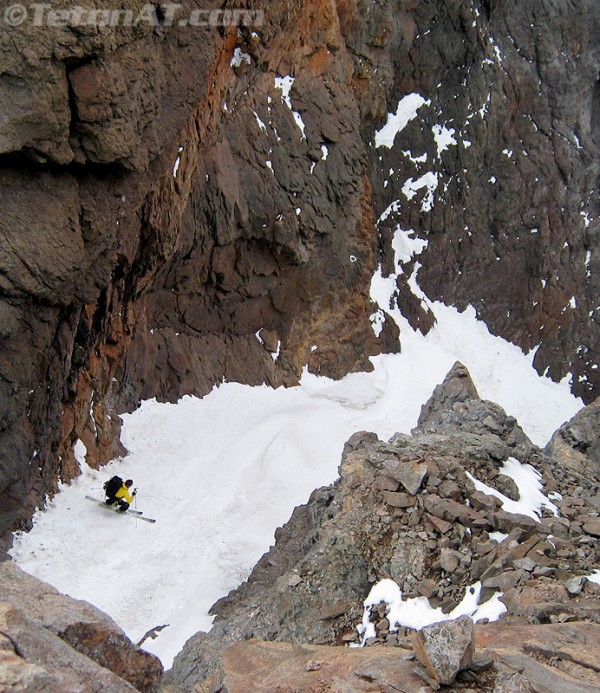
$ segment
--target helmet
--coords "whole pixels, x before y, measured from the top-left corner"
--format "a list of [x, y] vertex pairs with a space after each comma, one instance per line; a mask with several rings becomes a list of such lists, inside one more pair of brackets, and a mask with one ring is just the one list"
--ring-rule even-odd
[[129, 479], [125, 481], [125, 486], [129, 488], [130, 487], [133, 485], [133, 480]]

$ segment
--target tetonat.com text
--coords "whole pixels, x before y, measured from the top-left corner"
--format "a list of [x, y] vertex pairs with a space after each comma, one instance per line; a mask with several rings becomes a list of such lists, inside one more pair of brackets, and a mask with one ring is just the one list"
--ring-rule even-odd
[[95, 8], [77, 6], [68, 8], [56, 8], [49, 4], [41, 3], [26, 4], [15, 3], [0, 11], [0, 24], [10, 27], [18, 27], [27, 23], [39, 27], [64, 28], [82, 26], [115, 27], [157, 26], [164, 27], [177, 26], [181, 27], [262, 26], [264, 21], [264, 11], [260, 10], [231, 9], [193, 10], [186, 14], [182, 5], [173, 3], [143, 5], [139, 10]]

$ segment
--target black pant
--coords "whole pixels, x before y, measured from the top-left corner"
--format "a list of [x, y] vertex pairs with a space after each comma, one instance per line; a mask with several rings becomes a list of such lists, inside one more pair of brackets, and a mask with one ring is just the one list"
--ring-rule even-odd
[[111, 505], [118, 504], [120, 510], [124, 512], [131, 506], [126, 500], [114, 498], [107, 498], [105, 502], [107, 505]]

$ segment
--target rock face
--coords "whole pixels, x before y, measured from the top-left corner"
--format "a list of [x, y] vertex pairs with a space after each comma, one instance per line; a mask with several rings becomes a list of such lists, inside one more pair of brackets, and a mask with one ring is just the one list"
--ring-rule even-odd
[[153, 656], [136, 648], [112, 620], [90, 604], [65, 597], [46, 584], [26, 574], [15, 565], [5, 560], [0, 566], [0, 689], [8, 691], [92, 691], [117, 693], [137, 690], [151, 692], [159, 690], [162, 671], [161, 663]]
[[[439, 684], [432, 680], [428, 682], [425, 672], [415, 664], [410, 641], [404, 637], [398, 642], [401, 649], [380, 647], [354, 650], [316, 645], [297, 645], [251, 640], [237, 643], [226, 650], [221, 663], [204, 690], [244, 693], [250, 690], [262, 693], [290, 693], [300, 690], [306, 693], [320, 693], [325, 690], [348, 691], [420, 691], [424, 693], [439, 689]], [[548, 691], [570, 693], [592, 693], [600, 690], [597, 668], [597, 648], [600, 643], [600, 625], [579, 623], [535, 626], [475, 626], [475, 658], [457, 677], [454, 687], [448, 689], [503, 693], [530, 693], [534, 691]]]
[[[315, 491], [307, 505], [296, 508], [289, 522], [276, 532], [276, 545], [259, 561], [248, 581], [213, 606], [214, 623], [210, 633], [199, 633], [186, 642], [166, 680], [188, 691], [220, 669], [224, 648], [251, 638], [314, 645], [358, 643], [363, 601], [374, 583], [386, 578], [396, 581], [403, 600], [423, 598], [447, 615], [467, 597], [481, 604], [491, 599], [507, 609], [501, 623], [514, 627], [513, 644], [519, 641], [519, 626], [570, 622], [599, 625], [600, 587], [587, 577], [600, 568], [599, 542], [594, 533], [600, 504], [600, 475], [566, 468], [560, 455], [534, 447], [513, 419], [497, 405], [478, 399], [465, 368], [457, 364], [423, 409], [419, 425], [411, 435], [397, 434], [388, 442], [379, 441], [373, 433], [356, 433], [346, 444], [336, 484]], [[469, 618], [452, 626], [440, 626], [417, 636], [416, 655], [428, 665], [430, 680], [446, 684], [471, 662]], [[363, 644], [408, 648], [403, 637], [412, 631], [395, 621], [389, 605], [383, 602], [366, 611], [374, 633]], [[539, 481], [543, 493], [537, 515], [525, 506], [510, 505], [521, 498], [520, 487], [509, 475], [514, 465], [529, 476], [529, 489]], [[587, 664], [586, 676], [598, 676]], [[402, 485], [405, 478], [415, 479], [414, 484]], [[580, 415], [593, 415], [593, 406]], [[463, 635], [450, 635], [457, 626]], [[236, 656], [245, 650], [236, 644]], [[446, 661], [454, 646], [455, 657]]]
[[[594, 0], [457, 3], [407, 0], [263, 1], [251, 5], [263, 18], [252, 25], [199, 26], [192, 21], [196, 3], [179, 2], [175, 22], [160, 9], [133, 25], [112, 27], [84, 24], [73, 15], [58, 27], [28, 20], [19, 26], [0, 26], [0, 92], [4, 107], [0, 139], [0, 533], [27, 526], [31, 512], [50, 491], [79, 473], [72, 446], [82, 440], [94, 466], [121, 454], [118, 414], [151, 397], [173, 400], [184, 394], [204, 394], [223, 379], [285, 386], [296, 383], [303, 366], [333, 377], [370, 366], [368, 355], [398, 349], [397, 330], [388, 319], [377, 337], [371, 328], [370, 279], [380, 263], [384, 274], [392, 272], [392, 237], [399, 225], [428, 246], [419, 256], [418, 280], [431, 298], [474, 307], [494, 331], [529, 349], [539, 344], [534, 364], [557, 379], [572, 371], [574, 391], [590, 402], [598, 393], [598, 222], [599, 22]], [[428, 330], [434, 319], [407, 282], [418, 262], [405, 259], [397, 279], [399, 306], [412, 324]], [[409, 93], [423, 99], [417, 115], [385, 146], [376, 136]], [[151, 6], [136, 0], [127, 5], [136, 16]]]
[[[26, 525], [32, 510], [57, 483], [79, 474], [72, 444], [83, 441], [89, 464], [100, 464], [121, 453], [118, 413], [136, 406], [141, 398], [175, 399], [186, 393], [204, 394], [223, 379], [276, 385], [296, 383], [303, 365], [332, 376], [371, 367], [367, 357], [398, 341], [391, 327], [377, 340], [368, 322], [372, 307], [368, 293], [377, 242], [364, 144], [358, 127], [359, 109], [352, 88], [352, 60], [341, 35], [335, 7], [314, 0], [308, 3], [265, 3], [269, 20], [260, 26], [181, 26], [197, 4], [182, 2], [176, 23], [154, 26], [145, 21], [129, 27], [82, 27], [75, 21], [54, 29], [28, 22], [0, 33], [0, 91], [9, 107], [2, 122], [0, 184], [0, 452], [0, 532]], [[249, 58], [237, 66], [231, 60], [236, 48]], [[303, 114], [306, 134], [299, 127], [291, 109]], [[134, 1], [131, 10], [138, 13], [151, 5]]]

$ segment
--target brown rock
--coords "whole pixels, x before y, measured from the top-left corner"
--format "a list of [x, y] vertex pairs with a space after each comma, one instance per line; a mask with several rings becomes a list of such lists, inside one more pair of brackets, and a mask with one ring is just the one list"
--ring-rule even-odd
[[437, 491], [438, 495], [445, 498], [450, 498], [457, 501], [461, 501], [461, 490], [459, 486], [456, 482], [452, 481], [445, 480], [438, 485]]
[[475, 639], [473, 622], [468, 616], [463, 616], [458, 619], [434, 624], [416, 632], [412, 637], [414, 652], [429, 674], [435, 681], [442, 685], [451, 685], [459, 672], [469, 666], [473, 659], [475, 644]]
[[405, 493], [399, 493], [388, 491], [383, 491], [382, 494], [384, 499], [387, 504], [393, 507], [398, 508], [405, 508], [410, 507], [414, 505], [414, 500], [409, 494]]
[[425, 498], [424, 504], [427, 511], [440, 519], [452, 522], [459, 522], [468, 527], [480, 527], [482, 528], [490, 526], [488, 520], [471, 508], [448, 498], [441, 498], [432, 495]]
[[348, 603], [342, 602], [324, 608], [320, 611], [319, 616], [319, 620], [323, 621], [333, 619], [338, 617], [342, 615], [346, 612], [349, 607]]
[[426, 516], [428, 521], [442, 534], [447, 533], [452, 527], [452, 523], [446, 521], [433, 515], [427, 514]]
[[[523, 677], [514, 681], [524, 686], [523, 678], [531, 687], [525, 691], [551, 691], [555, 693], [600, 693], [600, 678], [598, 674], [598, 653], [600, 646], [600, 625], [592, 623], [551, 624], [538, 626], [526, 625], [513, 626], [502, 622], [476, 627], [476, 641], [477, 647], [496, 660], [496, 668], [510, 675], [513, 671]], [[523, 688], [508, 688], [499, 688], [504, 693], [520, 692]]]
[[[47, 691], [53, 693], [65, 691], [105, 691], [109, 693], [134, 693], [138, 688], [131, 685], [111, 671], [74, 649], [61, 638], [50, 630], [29, 619], [27, 612], [14, 608], [8, 602], [0, 601], [0, 691]], [[157, 690], [156, 682], [149, 690]]]
[[[71, 648], [106, 670], [111, 671], [140, 690], [153, 691], [157, 689], [162, 673], [162, 666], [157, 658], [135, 646], [108, 616], [86, 602], [74, 600], [61, 594], [49, 585], [25, 573], [9, 560], [0, 564], [0, 599], [5, 601], [14, 611], [27, 616], [23, 626], [26, 630], [35, 628], [51, 633]], [[9, 624], [3, 632], [11, 634]], [[43, 657], [43, 645], [39, 653]], [[41, 661], [33, 657], [32, 661]]]
[[518, 616], [522, 616], [532, 622], [545, 622], [552, 616], [568, 611], [570, 600], [567, 590], [563, 585], [557, 583], [539, 582], [535, 584], [529, 583], [525, 586], [508, 590], [501, 598], [511, 613]]
[[456, 569], [460, 563], [461, 555], [458, 551], [452, 550], [453, 549], [442, 548], [440, 552], [440, 565], [443, 570], [448, 573], [453, 573]]
[[594, 517], [588, 519], [582, 527], [583, 531], [592, 536], [596, 537], [600, 537], [600, 518]]
[[498, 511], [492, 514], [492, 522], [495, 529], [504, 532], [509, 532], [516, 527], [531, 529], [541, 528], [541, 524], [537, 522], [531, 517], [526, 515], [510, 513], [505, 511]]
[[418, 593], [425, 597], [430, 598], [438, 591], [438, 587], [437, 583], [430, 579], [424, 578], [426, 579], [419, 580], [417, 584], [417, 589]]
[[267, 642], [254, 639], [239, 642], [226, 649], [218, 668], [207, 682], [203, 683], [201, 690], [227, 691], [231, 693], [264, 693], [301, 691], [305, 693], [320, 693], [331, 690], [360, 691], [408, 690], [417, 692], [422, 686], [422, 679], [413, 672], [414, 662], [399, 657], [397, 648], [372, 647], [351, 649], [331, 646], [299, 645], [277, 642]]
[[469, 496], [473, 507], [477, 510], [487, 513], [492, 513], [500, 507], [502, 503], [499, 498], [484, 493], [480, 491], [476, 491]]
[[396, 492], [399, 487], [399, 482], [391, 477], [386, 475], [381, 474], [376, 477], [375, 481], [375, 485], [382, 491]]

